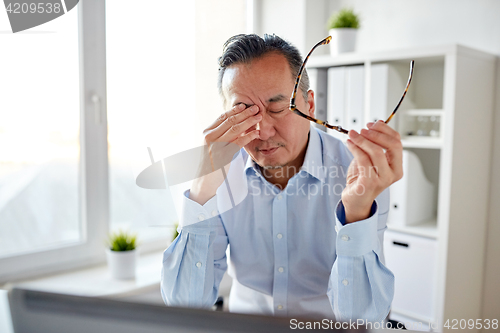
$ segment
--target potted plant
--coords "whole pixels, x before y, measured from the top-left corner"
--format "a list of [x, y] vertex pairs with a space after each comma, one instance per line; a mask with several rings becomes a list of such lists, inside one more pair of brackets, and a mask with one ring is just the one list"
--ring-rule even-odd
[[332, 56], [347, 52], [352, 52], [355, 50], [357, 33], [360, 24], [358, 15], [354, 13], [352, 9], [346, 8], [332, 14], [328, 22], [327, 28], [329, 29], [329, 33], [332, 37], [330, 44], [330, 51]]
[[172, 233], [172, 242], [176, 239], [179, 234], [177, 230], [179, 226], [179, 224], [177, 220], [174, 224], [174, 229]]
[[117, 232], [109, 235], [106, 254], [111, 276], [117, 279], [131, 279], [135, 278], [135, 274], [137, 257], [137, 235], [123, 231]]

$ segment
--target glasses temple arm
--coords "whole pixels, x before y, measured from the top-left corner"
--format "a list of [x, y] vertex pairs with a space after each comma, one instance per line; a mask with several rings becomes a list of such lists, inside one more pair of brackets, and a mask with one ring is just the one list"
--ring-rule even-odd
[[318, 46], [323, 45], [330, 43], [332, 37], [330, 36], [329, 36], [324, 39], [316, 44], [310, 51], [307, 55], [299, 70], [295, 84], [292, 96], [290, 102], [290, 108], [292, 112], [295, 107], [295, 101], [296, 95], [299, 85], [302, 74], [303, 71], [307, 62], [307, 61], [312, 53]]
[[396, 112], [399, 108], [404, 98], [405, 97], [411, 82], [413, 74], [414, 62], [414, 60], [411, 60], [410, 65], [410, 72], [406, 87], [399, 101], [394, 110], [389, 117], [385, 122], [387, 124], [393, 117], [396, 113]]

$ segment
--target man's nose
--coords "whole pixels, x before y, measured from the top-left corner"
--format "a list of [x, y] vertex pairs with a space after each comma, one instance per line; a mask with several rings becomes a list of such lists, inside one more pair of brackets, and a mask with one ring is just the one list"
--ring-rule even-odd
[[275, 135], [275, 131], [274, 124], [273, 120], [264, 112], [262, 116], [263, 116], [261, 121], [256, 125], [256, 129], [260, 131], [260, 140], [265, 141], [271, 138]]

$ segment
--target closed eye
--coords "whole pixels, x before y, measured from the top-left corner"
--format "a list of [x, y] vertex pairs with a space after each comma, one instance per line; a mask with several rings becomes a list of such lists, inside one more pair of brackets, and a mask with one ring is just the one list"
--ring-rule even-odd
[[269, 110], [269, 113], [276, 114], [283, 112], [285, 109], [281, 109], [283, 110], [275, 111]]

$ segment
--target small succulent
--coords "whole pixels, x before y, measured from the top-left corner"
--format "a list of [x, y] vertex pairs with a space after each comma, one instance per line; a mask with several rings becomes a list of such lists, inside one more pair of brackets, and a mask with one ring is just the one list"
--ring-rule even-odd
[[351, 28], [358, 29], [360, 26], [359, 18], [357, 14], [354, 13], [353, 9], [348, 8], [344, 8], [339, 11], [332, 14], [328, 22], [327, 29], [346, 28]]
[[172, 241], [176, 240], [175, 239], [179, 234], [177, 230], [178, 226], [179, 226], [178, 222], [175, 222], [174, 227], [174, 231], [172, 233]]
[[115, 251], [130, 251], [135, 249], [137, 244], [136, 245], [137, 239], [137, 235], [125, 231], [120, 231], [109, 235], [108, 244], [110, 250]]

